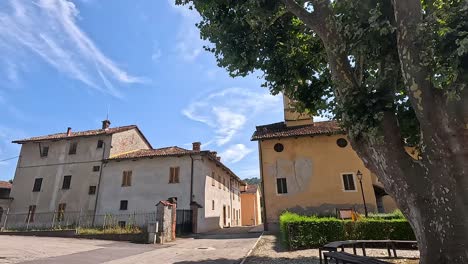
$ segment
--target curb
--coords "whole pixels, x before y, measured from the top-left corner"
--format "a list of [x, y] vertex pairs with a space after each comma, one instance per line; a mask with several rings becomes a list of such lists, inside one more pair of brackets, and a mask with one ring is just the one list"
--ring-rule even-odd
[[239, 264], [244, 264], [247, 259], [256, 247], [258, 243], [262, 237], [264, 233], [265, 232], [261, 232], [261, 233], [257, 240], [253, 246], [247, 253], [243, 259]]

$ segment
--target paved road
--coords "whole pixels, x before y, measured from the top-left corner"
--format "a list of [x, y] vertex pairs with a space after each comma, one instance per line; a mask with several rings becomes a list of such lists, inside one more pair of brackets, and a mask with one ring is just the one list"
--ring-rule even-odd
[[217, 263], [224, 264], [239, 263], [244, 256], [254, 245], [261, 233], [221, 234], [222, 235], [211, 234], [194, 238], [179, 238], [176, 242], [162, 245], [132, 244], [134, 243], [93, 240], [61, 238], [6, 236], [0, 236], [0, 264], [21, 263], [27, 264], [32, 263], [40, 264], [44, 263], [51, 264], [95, 264], [99, 263], [114, 264], [143, 264], [147, 263], [168, 264], [190, 264], [194, 263], [211, 264]]

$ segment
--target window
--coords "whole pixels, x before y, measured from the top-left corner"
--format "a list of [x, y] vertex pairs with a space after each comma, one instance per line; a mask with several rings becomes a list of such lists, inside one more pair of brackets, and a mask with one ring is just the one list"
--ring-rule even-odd
[[120, 210], [127, 210], [128, 206], [128, 200], [121, 200], [120, 203]]
[[95, 195], [96, 193], [96, 186], [89, 186], [89, 190], [88, 194], [91, 195]]
[[348, 144], [347, 140], [343, 138], [338, 138], [336, 142], [339, 147], [341, 148], [345, 148]]
[[103, 140], [98, 140], [97, 145], [97, 147], [98, 149], [103, 148], [104, 143]]
[[72, 176], [70, 175], [66, 175], [68, 176], [64, 176], [62, 187], [62, 189], [70, 189], [71, 181]]
[[212, 200], [212, 210], [215, 210], [215, 202], [216, 201]]
[[76, 154], [77, 148], [77, 142], [71, 142], [70, 144], [69, 151], [69, 155], [71, 155]]
[[285, 149], [284, 148], [283, 144], [279, 143], [276, 143], [274, 146], [274, 150], [277, 152], [281, 152]]
[[118, 221], [118, 226], [121, 228], [125, 228], [126, 226], [126, 221]]
[[36, 205], [30, 205], [29, 207], [27, 216], [26, 221], [27, 222], [29, 223], [34, 222], [34, 218], [36, 207]]
[[100, 171], [100, 166], [93, 166], [93, 172], [97, 172]]
[[277, 193], [279, 194], [283, 194], [287, 193], [287, 183], [286, 178], [277, 178]]
[[40, 156], [43, 157], [47, 157], [48, 155], [49, 147], [47, 146], [42, 146], [41, 149]]
[[215, 174], [213, 171], [211, 175], [212, 179], [212, 186], [215, 186], [215, 182], [216, 182], [215, 178]]
[[347, 191], [355, 191], [356, 189], [354, 181], [354, 175], [351, 173], [345, 173], [347, 174], [342, 174], [343, 184], [344, 190]]
[[179, 173], [180, 167], [171, 167], [170, 170], [170, 174], [169, 183], [179, 183]]
[[57, 217], [57, 221], [60, 222], [64, 220], [64, 216], [66, 205], [65, 203], [60, 203], [58, 207]]
[[123, 171], [122, 182], [122, 187], [126, 187], [131, 186], [132, 175], [132, 171]]
[[34, 182], [33, 190], [31, 191], [36, 192], [40, 192], [43, 178], [36, 178]]

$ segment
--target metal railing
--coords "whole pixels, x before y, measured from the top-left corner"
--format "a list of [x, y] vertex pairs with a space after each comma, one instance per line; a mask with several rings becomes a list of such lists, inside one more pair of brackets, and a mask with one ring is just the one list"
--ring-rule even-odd
[[151, 222], [156, 222], [156, 212], [143, 212], [121, 213], [111, 213], [94, 215], [94, 211], [80, 211], [66, 212], [56, 211], [57, 212], [11, 213], [4, 213], [0, 222], [0, 228], [5, 231], [12, 230], [53, 230], [68, 229], [91, 228], [101, 229], [122, 228], [136, 227], [140, 228], [144, 228]]

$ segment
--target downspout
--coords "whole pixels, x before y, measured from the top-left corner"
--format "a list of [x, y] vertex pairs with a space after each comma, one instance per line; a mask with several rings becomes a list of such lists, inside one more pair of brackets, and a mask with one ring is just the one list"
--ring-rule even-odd
[[190, 180], [191, 178], [190, 185], [190, 206], [192, 205], [193, 199], [193, 191], [194, 175], [193, 171], [194, 167], [194, 160], [192, 154], [189, 155], [191, 159], [191, 169], [190, 174], [191, 172]]
[[263, 170], [262, 153], [261, 142], [260, 140], [258, 141], [259, 155], [260, 174], [261, 180], [261, 189], [262, 195], [261, 200], [263, 200], [263, 210], [262, 215], [264, 222], [264, 230], [267, 231], [268, 231], [268, 225], [266, 207], [267, 209], [265, 196], [264, 179]]
[[92, 226], [94, 226], [95, 222], [96, 215], [97, 211], [98, 200], [100, 191], [101, 180], [102, 176], [102, 172], [104, 168], [104, 159], [106, 151], [106, 143], [103, 139], [103, 152], [102, 156], [100, 172], [99, 173], [98, 184], [96, 189], [96, 193], [94, 211], [93, 215]]
[[234, 190], [232, 190], [232, 178], [230, 175], [229, 186], [229, 196], [231, 212], [230, 211], [228, 215], [231, 215], [230, 222], [231, 222], [231, 226], [233, 226], [233, 217], [234, 219], [233, 211], [233, 207], [232, 200], [233, 192], [232, 194], [230, 193]]

